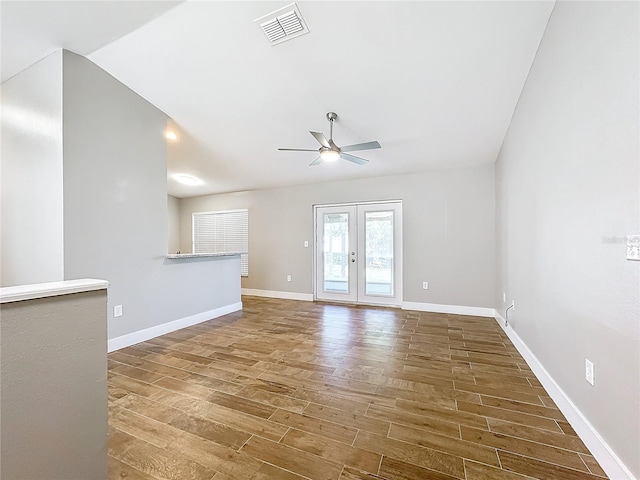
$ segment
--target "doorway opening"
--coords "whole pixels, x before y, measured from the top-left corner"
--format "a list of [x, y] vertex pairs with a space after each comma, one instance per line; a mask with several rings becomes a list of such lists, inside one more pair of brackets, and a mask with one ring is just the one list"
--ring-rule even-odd
[[318, 300], [322, 300], [390, 306], [400, 306], [402, 301], [402, 205], [400, 201], [378, 202], [314, 206], [315, 228], [314, 255], [315, 289], [314, 297]]

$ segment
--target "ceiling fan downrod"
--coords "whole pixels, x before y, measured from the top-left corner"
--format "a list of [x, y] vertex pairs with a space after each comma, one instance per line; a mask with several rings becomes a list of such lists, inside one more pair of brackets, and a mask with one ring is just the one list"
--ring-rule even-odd
[[326, 115], [326, 116], [330, 123], [330, 136], [329, 140], [330, 142], [332, 141], [332, 137], [333, 125], [334, 121], [338, 118], [337, 114], [334, 112], [328, 112]]

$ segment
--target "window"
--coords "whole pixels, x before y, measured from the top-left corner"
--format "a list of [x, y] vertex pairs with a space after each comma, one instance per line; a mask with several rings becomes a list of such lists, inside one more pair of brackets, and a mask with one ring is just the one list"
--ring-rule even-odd
[[241, 252], [241, 276], [248, 276], [248, 209], [207, 212], [196, 212], [192, 213], [193, 237], [193, 253], [234, 253]]

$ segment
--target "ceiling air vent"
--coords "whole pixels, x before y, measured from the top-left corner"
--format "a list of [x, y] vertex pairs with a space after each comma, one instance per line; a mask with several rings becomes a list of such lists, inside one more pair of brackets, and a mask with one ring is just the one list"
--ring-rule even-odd
[[295, 3], [294, 3], [254, 20], [259, 24], [272, 46], [299, 36], [309, 32], [307, 27]]

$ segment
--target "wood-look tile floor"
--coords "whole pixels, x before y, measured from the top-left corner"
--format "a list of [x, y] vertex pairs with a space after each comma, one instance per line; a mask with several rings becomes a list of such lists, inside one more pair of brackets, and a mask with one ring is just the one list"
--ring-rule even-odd
[[606, 475], [562, 415], [494, 319], [368, 307], [243, 297], [244, 310], [109, 354], [109, 478], [135, 480], [165, 479], [180, 480], [277, 480], [448, 479], [485, 480], [550, 479], [575, 480], [602, 479]]

